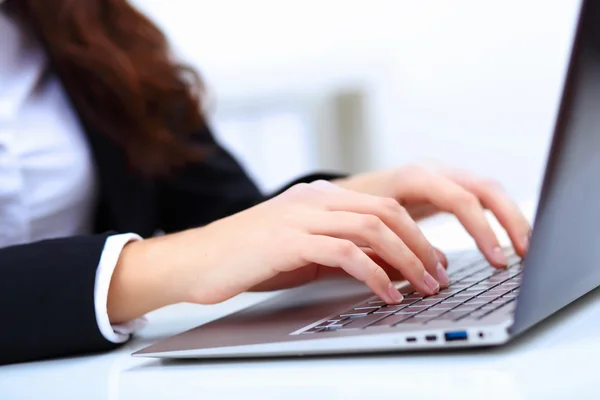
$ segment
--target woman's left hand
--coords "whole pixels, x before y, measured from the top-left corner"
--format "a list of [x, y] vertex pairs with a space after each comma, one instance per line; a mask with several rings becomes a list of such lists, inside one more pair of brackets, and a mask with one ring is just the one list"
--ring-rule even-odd
[[478, 247], [492, 265], [499, 267], [506, 266], [507, 261], [501, 249], [499, 242], [484, 213], [484, 209], [489, 209], [506, 230], [518, 255], [524, 256], [527, 250], [530, 233], [530, 225], [515, 203], [508, 197], [498, 182], [490, 179], [480, 178], [465, 172], [445, 167], [414, 164], [391, 170], [362, 174], [336, 181], [337, 185], [347, 189], [379, 196], [393, 198], [405, 207], [414, 220], [419, 220], [442, 211], [454, 214], [474, 239]]

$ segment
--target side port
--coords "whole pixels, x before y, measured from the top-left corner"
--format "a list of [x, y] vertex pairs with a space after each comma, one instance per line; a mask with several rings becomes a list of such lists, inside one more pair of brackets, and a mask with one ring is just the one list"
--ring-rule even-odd
[[446, 341], [446, 342], [461, 341], [465, 341], [469, 338], [466, 331], [451, 331], [449, 332], [445, 332], [444, 336]]
[[437, 336], [435, 335], [428, 335], [426, 336], [425, 337], [426, 341], [431, 342], [437, 341]]

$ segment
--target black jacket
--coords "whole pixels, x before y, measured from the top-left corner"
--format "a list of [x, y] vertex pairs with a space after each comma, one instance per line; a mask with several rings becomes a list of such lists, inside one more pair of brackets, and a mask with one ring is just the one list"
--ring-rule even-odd
[[[225, 150], [217, 145], [208, 127], [195, 133], [195, 141], [217, 147], [200, 163], [184, 168], [168, 179], [158, 180], [145, 180], [130, 171], [126, 164], [124, 151], [82, 120], [83, 126], [93, 153], [99, 177], [100, 190], [95, 223], [95, 235], [57, 239], [0, 249], [0, 365], [10, 363], [109, 350], [117, 346], [104, 338], [97, 326], [94, 307], [95, 272], [106, 240], [110, 234], [132, 232], [148, 237], [160, 230], [168, 233], [202, 225], [245, 209], [266, 199], [241, 167]], [[314, 174], [290, 183], [334, 178], [331, 174]]]

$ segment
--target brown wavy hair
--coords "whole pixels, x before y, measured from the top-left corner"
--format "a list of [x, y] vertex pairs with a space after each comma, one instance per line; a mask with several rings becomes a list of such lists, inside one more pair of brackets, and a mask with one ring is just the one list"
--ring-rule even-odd
[[130, 165], [145, 175], [163, 174], [190, 161], [200, 160], [204, 151], [190, 144], [190, 135], [205, 125], [202, 110], [203, 85], [196, 71], [174, 60], [168, 41], [159, 28], [126, 0], [11, 0], [10, 6], [46, 45], [55, 70], [61, 77], [84, 121], [123, 147]]

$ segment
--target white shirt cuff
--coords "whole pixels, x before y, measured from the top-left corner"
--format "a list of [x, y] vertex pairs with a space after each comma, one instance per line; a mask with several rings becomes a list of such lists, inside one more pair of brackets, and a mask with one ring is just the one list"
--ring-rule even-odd
[[146, 322], [146, 318], [140, 318], [126, 323], [115, 325], [111, 325], [108, 315], [107, 308], [107, 301], [109, 288], [112, 276], [123, 248], [128, 243], [132, 241], [142, 240], [141, 236], [131, 233], [110, 236], [106, 241], [104, 249], [101, 255], [98, 267], [96, 271], [96, 276], [94, 292], [95, 302], [95, 311], [97, 323], [100, 331], [107, 340], [116, 343], [122, 343], [128, 340], [131, 334], [136, 330], [140, 329]]

